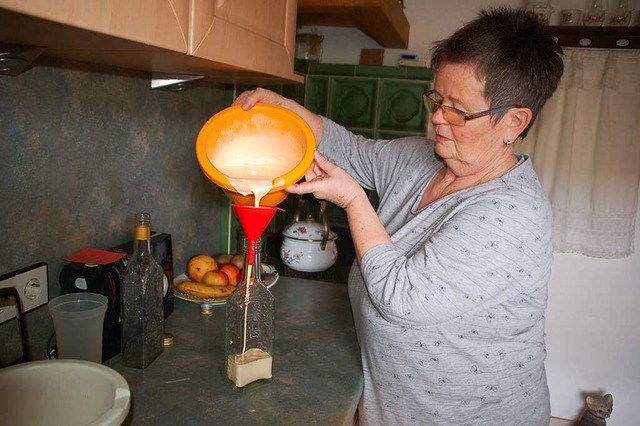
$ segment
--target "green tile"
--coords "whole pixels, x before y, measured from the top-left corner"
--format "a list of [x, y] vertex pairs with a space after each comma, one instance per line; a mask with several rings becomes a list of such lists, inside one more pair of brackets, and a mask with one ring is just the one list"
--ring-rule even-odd
[[355, 76], [355, 71], [356, 65], [344, 64], [331, 64], [313, 63], [309, 63], [308, 73], [311, 75], [324, 75], [347, 76]]
[[304, 60], [300, 59], [295, 59], [294, 62], [294, 72], [302, 75], [306, 75], [308, 73], [309, 69], [309, 61]]
[[327, 116], [329, 91], [329, 77], [308, 76], [307, 79], [305, 91], [304, 105], [310, 110], [321, 115]]
[[426, 110], [422, 100], [422, 94], [425, 89], [423, 82], [416, 82], [395, 80], [393, 81], [382, 81], [380, 87], [380, 94], [378, 112], [378, 128], [382, 131], [388, 131], [421, 132], [425, 129], [426, 123]]
[[224, 103], [225, 107], [231, 105], [236, 96], [235, 87], [234, 85], [228, 84], [226, 84], [224, 90]]
[[300, 104], [304, 104], [305, 92], [305, 84], [288, 84], [282, 86], [282, 95], [287, 98], [293, 99]]
[[377, 66], [373, 66], [359, 65], [356, 66], [355, 75], [359, 77], [389, 78], [393, 78], [406, 79], [406, 72], [405, 68], [401, 67]]
[[330, 89], [331, 99], [329, 103], [329, 118], [347, 127], [370, 128], [374, 128], [375, 114], [375, 106], [377, 87], [377, 81], [370, 79], [341, 78], [333, 78]]
[[431, 68], [411, 67], [404, 67], [406, 71], [406, 75], [407, 79], [423, 80], [427, 80], [429, 81], [433, 80], [433, 71]]

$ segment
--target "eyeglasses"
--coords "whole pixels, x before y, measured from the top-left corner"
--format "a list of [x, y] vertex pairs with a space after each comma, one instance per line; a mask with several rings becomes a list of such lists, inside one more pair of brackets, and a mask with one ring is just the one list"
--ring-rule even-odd
[[444, 105], [437, 101], [432, 97], [436, 90], [429, 90], [423, 93], [423, 101], [425, 105], [433, 115], [440, 108], [442, 109], [444, 118], [446, 121], [452, 125], [459, 126], [464, 126], [467, 121], [504, 111], [513, 108], [520, 107], [515, 104], [493, 108], [488, 110], [476, 113], [470, 114], [454, 107]]

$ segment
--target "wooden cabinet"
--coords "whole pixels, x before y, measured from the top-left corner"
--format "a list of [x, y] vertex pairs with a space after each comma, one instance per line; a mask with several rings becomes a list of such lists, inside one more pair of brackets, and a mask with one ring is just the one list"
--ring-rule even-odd
[[200, 0], [0, 0], [0, 43], [46, 47], [45, 55], [158, 73], [203, 75], [214, 81], [225, 82], [255, 82], [261, 84], [299, 82], [303, 79], [293, 73], [293, 60], [295, 48], [296, 0], [242, 0], [224, 1]]
[[302, 82], [304, 78], [293, 75], [293, 63], [295, 51], [296, 17], [297, 0], [238, 0], [228, 1], [192, 0], [193, 10], [188, 54], [227, 66], [232, 69], [245, 69], [267, 72], [271, 75], [295, 81]]
[[[122, 41], [139, 43], [138, 49], [149, 49], [153, 47], [186, 53], [188, 48], [189, 12], [190, 0], [107, 0], [103, 1], [95, 0], [0, 0], [2, 23], [2, 42], [20, 42], [63, 50], [79, 49], [84, 50], [93, 48], [105, 51], [95, 41], [106, 35], [114, 40], [106, 46], [115, 45], [127, 50], [127, 44]], [[80, 37], [83, 31], [86, 37]], [[133, 43], [128, 47], [133, 49]]]
[[298, 25], [356, 27], [369, 36], [383, 47], [407, 49], [408, 45], [410, 25], [406, 17], [402, 6], [398, 0], [298, 0]]

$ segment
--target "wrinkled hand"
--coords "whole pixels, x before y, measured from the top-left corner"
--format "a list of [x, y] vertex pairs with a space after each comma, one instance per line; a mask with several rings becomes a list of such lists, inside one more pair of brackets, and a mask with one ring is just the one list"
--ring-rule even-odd
[[356, 200], [362, 200], [362, 196], [368, 202], [366, 195], [363, 189], [351, 175], [341, 168], [316, 151], [314, 154], [314, 162], [305, 176], [306, 181], [286, 188], [287, 192], [298, 194], [312, 193], [316, 198], [325, 200], [333, 203], [340, 207], [345, 209]]
[[260, 102], [272, 104], [280, 106], [284, 106], [284, 104], [287, 100], [287, 98], [269, 90], [261, 88], [257, 88], [254, 90], [249, 90], [241, 93], [234, 101], [232, 105], [242, 105], [242, 109], [247, 110], [251, 109], [257, 102]]

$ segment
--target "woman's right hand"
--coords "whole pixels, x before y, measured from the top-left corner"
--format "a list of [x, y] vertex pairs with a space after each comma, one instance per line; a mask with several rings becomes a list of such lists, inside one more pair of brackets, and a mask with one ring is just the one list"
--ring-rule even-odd
[[256, 103], [261, 102], [280, 106], [289, 109], [304, 119], [311, 128], [316, 139], [316, 143], [319, 143], [323, 133], [323, 125], [321, 116], [317, 115], [291, 99], [286, 98], [272, 91], [262, 88], [257, 88], [254, 90], [250, 90], [243, 92], [234, 100], [233, 105], [242, 105], [243, 110], [250, 110]]
[[287, 107], [284, 105], [288, 99], [272, 91], [261, 88], [257, 88], [255, 89], [242, 92], [234, 101], [232, 105], [242, 105], [243, 110], [250, 110], [257, 102], [261, 102]]

